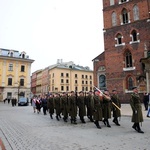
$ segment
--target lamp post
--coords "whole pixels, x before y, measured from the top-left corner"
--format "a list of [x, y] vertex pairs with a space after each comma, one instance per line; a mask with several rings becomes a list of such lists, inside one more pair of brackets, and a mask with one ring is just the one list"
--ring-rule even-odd
[[20, 91], [20, 82], [18, 80], [18, 100], [19, 102], [19, 97], [20, 93], [19, 95]]

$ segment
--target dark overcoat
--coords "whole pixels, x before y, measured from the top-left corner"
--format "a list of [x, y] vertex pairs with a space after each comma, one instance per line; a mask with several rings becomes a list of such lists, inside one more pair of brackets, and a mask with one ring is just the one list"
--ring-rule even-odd
[[51, 114], [55, 113], [54, 112], [54, 102], [53, 97], [49, 97], [48, 99], [48, 103], [47, 103], [50, 115]]
[[77, 115], [77, 106], [76, 97], [71, 95], [72, 96], [69, 96], [68, 100], [69, 114], [71, 117], [76, 117]]
[[142, 105], [141, 107], [141, 104], [140, 97], [138, 93], [135, 93], [131, 94], [130, 104], [133, 112], [131, 121], [135, 123], [143, 122]]
[[54, 107], [56, 111], [56, 115], [60, 115], [61, 110], [60, 105], [60, 97], [54, 97]]
[[62, 96], [60, 100], [60, 106], [62, 110], [62, 114], [65, 116], [69, 115], [68, 114], [68, 100], [67, 96]]
[[111, 108], [112, 106], [110, 100], [109, 100], [104, 97], [103, 98], [103, 117], [104, 119], [108, 119], [111, 118]]
[[83, 96], [78, 96], [77, 100], [77, 104], [79, 108], [79, 116], [81, 117], [86, 116], [86, 112], [85, 103], [85, 97]]

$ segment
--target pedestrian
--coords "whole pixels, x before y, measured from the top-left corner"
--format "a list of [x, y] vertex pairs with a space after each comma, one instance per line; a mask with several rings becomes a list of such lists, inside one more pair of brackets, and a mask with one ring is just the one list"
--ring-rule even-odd
[[77, 99], [77, 105], [79, 109], [79, 116], [82, 123], [86, 123], [84, 119], [84, 116], [86, 116], [85, 101], [85, 99], [83, 91], [81, 91], [80, 90], [79, 95]]
[[76, 123], [77, 111], [77, 103], [76, 99], [77, 95], [76, 96], [74, 91], [71, 91], [71, 95], [69, 96], [68, 100], [69, 114], [71, 118], [71, 123], [76, 124], [78, 123]]
[[56, 93], [54, 99], [54, 106], [56, 113], [56, 118], [58, 122], [61, 117], [60, 112], [61, 114], [60, 101], [60, 97], [59, 93]]
[[146, 112], [148, 109], [149, 97], [148, 93], [144, 93], [143, 100], [144, 105], [145, 109]]
[[87, 97], [86, 95], [86, 100], [85, 104], [86, 102], [87, 112], [87, 117], [91, 120], [89, 121], [94, 122], [93, 119], [93, 110], [92, 106], [94, 98], [93, 100], [93, 92], [91, 91], [89, 91]]
[[94, 123], [98, 129], [101, 129], [101, 126], [99, 125], [99, 121], [102, 121], [102, 115], [103, 117], [102, 112], [102, 102], [100, 98], [99, 91], [95, 90], [94, 92], [93, 101], [90, 101], [94, 103], [91, 103], [91, 105], [93, 109], [93, 115]]
[[47, 102], [48, 108], [49, 110], [50, 118], [53, 119], [54, 109], [54, 95], [52, 94], [50, 94], [48, 98], [48, 104]]
[[[113, 105], [112, 107], [113, 115], [114, 118], [113, 121], [117, 126], [120, 126], [118, 119], [118, 117], [121, 117], [121, 111]], [[116, 90], [112, 90], [112, 94], [111, 99], [114, 104], [120, 108], [121, 108], [121, 103]]]
[[63, 117], [64, 122], [67, 122], [68, 116], [68, 96], [66, 92], [63, 92], [61, 97], [60, 100], [60, 105]]
[[47, 96], [45, 95], [46, 96], [42, 96], [41, 101], [41, 105], [43, 108], [43, 114], [46, 115], [47, 115], [46, 111], [47, 113]]
[[109, 123], [109, 120], [107, 120], [111, 118], [111, 109], [112, 107], [111, 102], [111, 98], [108, 90], [105, 90], [102, 96], [103, 106], [103, 119], [104, 117], [103, 121], [104, 125], [108, 125], [106, 126], [110, 128], [111, 127]]
[[130, 102], [131, 107], [133, 112], [131, 121], [135, 123], [133, 124], [132, 128], [134, 129], [138, 132], [140, 133], [144, 133], [141, 129], [139, 123], [142, 122], [143, 122], [143, 120], [142, 107], [140, 97], [138, 93], [138, 88], [136, 87], [134, 87], [132, 88], [133, 92], [131, 95]]
[[39, 95], [36, 99], [36, 104], [37, 114], [38, 112], [38, 115], [41, 110], [41, 99]]
[[36, 97], [35, 95], [32, 99], [31, 103], [33, 108], [34, 114], [36, 111]]

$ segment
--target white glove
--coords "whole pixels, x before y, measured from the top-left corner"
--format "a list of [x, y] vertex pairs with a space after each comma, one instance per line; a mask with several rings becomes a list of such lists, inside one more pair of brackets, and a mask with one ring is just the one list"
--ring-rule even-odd
[[137, 110], [135, 110], [135, 114], [137, 114]]

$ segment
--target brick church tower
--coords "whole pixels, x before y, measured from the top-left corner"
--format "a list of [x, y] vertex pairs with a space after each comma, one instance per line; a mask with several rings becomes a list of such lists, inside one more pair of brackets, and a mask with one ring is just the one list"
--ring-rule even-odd
[[93, 59], [94, 73], [94, 84], [101, 89], [107, 89], [111, 92], [115, 88], [119, 93], [123, 102], [128, 101], [129, 96], [132, 91], [132, 86], [138, 86], [139, 92], [143, 94], [143, 93], [147, 92], [147, 83], [145, 69], [145, 64], [141, 62], [141, 59], [150, 57], [150, 0], [103, 0], [103, 9], [104, 27], [103, 32], [104, 30], [104, 51], [98, 56]]

